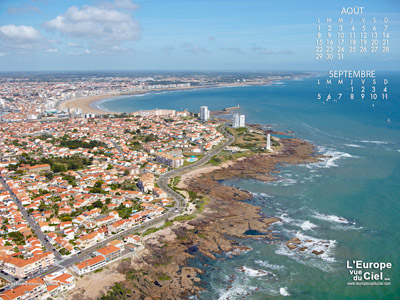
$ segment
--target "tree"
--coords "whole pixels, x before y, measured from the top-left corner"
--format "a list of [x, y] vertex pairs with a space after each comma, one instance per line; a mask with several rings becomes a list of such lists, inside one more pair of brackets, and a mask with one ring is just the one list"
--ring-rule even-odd
[[47, 207], [45, 203], [42, 201], [41, 201], [39, 205], [39, 209], [40, 211], [44, 211]]
[[59, 206], [56, 204], [54, 204], [53, 207], [52, 206], [55, 216], [58, 216], [59, 210]]
[[95, 208], [100, 208], [100, 210], [103, 206], [103, 203], [99, 200], [98, 200], [94, 202], [93, 205]]
[[99, 180], [95, 182], [97, 183], [94, 184], [94, 187], [98, 188], [102, 188], [101, 187], [104, 183], [104, 181], [103, 180]]
[[72, 219], [71, 216], [65, 215], [67, 216], [63, 216], [61, 220], [64, 222], [68, 222], [73, 220]]
[[147, 135], [145, 139], [145, 142], [157, 141], [157, 137], [153, 134], [149, 134], [151, 135]]

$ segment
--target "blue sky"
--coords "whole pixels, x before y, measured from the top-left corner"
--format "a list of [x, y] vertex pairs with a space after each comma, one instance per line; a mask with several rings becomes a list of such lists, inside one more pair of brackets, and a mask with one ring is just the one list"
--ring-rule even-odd
[[[400, 1], [394, 0], [335, 1], [257, 0], [240, 1], [228, 0], [100, 0], [0, 0], [0, 71], [77, 70], [325, 70], [333, 68], [367, 68], [391, 70], [400, 70]], [[315, 61], [315, 41], [317, 29], [317, 17], [338, 19], [342, 8], [361, 4], [364, 8], [364, 18], [389, 18], [390, 54], [363, 54], [348, 56], [340, 62]], [[358, 21], [361, 16], [354, 16]]]

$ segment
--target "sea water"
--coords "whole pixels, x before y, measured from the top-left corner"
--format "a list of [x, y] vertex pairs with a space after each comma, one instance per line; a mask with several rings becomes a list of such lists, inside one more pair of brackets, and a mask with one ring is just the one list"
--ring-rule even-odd
[[[236, 186], [250, 191], [254, 196], [248, 203], [260, 206], [264, 215], [280, 217], [281, 221], [270, 227], [279, 239], [275, 244], [266, 239], [239, 241], [252, 249], [237, 256], [222, 256], [225, 260], [212, 261], [204, 256], [191, 261], [191, 265], [206, 269], [201, 278], [206, 289], [199, 299], [397, 299], [400, 295], [400, 251], [400, 73], [380, 73], [376, 76], [388, 78], [388, 100], [357, 99], [353, 100], [343, 99], [338, 102], [317, 100], [317, 94], [326, 87], [317, 85], [317, 77], [286, 81], [266, 86], [204, 89], [126, 97], [103, 101], [100, 105], [108, 110], [130, 112], [137, 110], [158, 108], [199, 110], [200, 106], [207, 105], [211, 110], [240, 105], [240, 112], [246, 114], [246, 122], [273, 125], [273, 129], [282, 131], [293, 130], [295, 136], [309, 141], [314, 144], [318, 152], [327, 156], [320, 163], [280, 167], [277, 181], [267, 183], [254, 180], [225, 181], [225, 184]], [[389, 262], [394, 266], [383, 273], [391, 285], [379, 286], [362, 286], [348, 285], [354, 282], [346, 264], [356, 260], [367, 262]], [[307, 251], [289, 251], [284, 242], [294, 237], [309, 241]], [[328, 88], [337, 93], [340, 88], [334, 84]], [[312, 250], [325, 250], [322, 255], [314, 255]], [[345, 93], [349, 93], [349, 87], [345, 86]]]

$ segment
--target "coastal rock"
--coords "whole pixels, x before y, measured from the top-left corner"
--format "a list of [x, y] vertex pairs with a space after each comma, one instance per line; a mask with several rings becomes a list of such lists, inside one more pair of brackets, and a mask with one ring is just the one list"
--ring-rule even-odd
[[319, 250], [313, 250], [312, 253], [316, 255], [320, 255], [324, 253], [324, 251], [323, 250], [317, 251]]
[[290, 250], [294, 250], [298, 247], [297, 246], [290, 243], [286, 243], [286, 245]]
[[[253, 197], [249, 192], [223, 185], [222, 180], [243, 178], [261, 180], [272, 180], [276, 178], [272, 173], [277, 171], [276, 166], [280, 164], [299, 164], [318, 161], [313, 155], [314, 149], [310, 143], [294, 138], [289, 139], [280, 139], [281, 148], [272, 154], [261, 154], [234, 161], [227, 167], [214, 168], [210, 171], [202, 173], [185, 181], [186, 188], [197, 193], [201, 197], [206, 197], [210, 200], [205, 210], [190, 221], [176, 222], [166, 231], [162, 230], [146, 237], [144, 243], [147, 253], [142, 257], [132, 262], [132, 269], [126, 273], [126, 280], [120, 284], [128, 292], [127, 298], [136, 300], [149, 298], [154, 299], [184, 299], [197, 294], [203, 289], [199, 284], [198, 274], [203, 270], [187, 266], [187, 259], [200, 254], [212, 259], [216, 259], [216, 255], [239, 249], [237, 239], [259, 238], [268, 239], [272, 242], [277, 239], [268, 229], [271, 224], [279, 221], [279, 218], [267, 218], [260, 215], [261, 208], [243, 201]], [[293, 238], [285, 244], [290, 248], [296, 249], [301, 243], [299, 239]], [[188, 249], [197, 244], [198, 250], [194, 255], [188, 254]], [[255, 235], [244, 234], [249, 231], [258, 233]], [[246, 272], [243, 267], [239, 272]], [[255, 273], [260, 276], [266, 274], [260, 273]], [[251, 249], [240, 249], [246, 251]]]

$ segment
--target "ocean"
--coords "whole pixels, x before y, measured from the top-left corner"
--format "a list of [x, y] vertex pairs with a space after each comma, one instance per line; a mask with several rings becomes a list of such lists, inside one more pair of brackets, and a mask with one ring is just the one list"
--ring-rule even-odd
[[[367, 96], [363, 100], [357, 95], [354, 100], [348, 99], [350, 84], [317, 85], [317, 79], [324, 81], [324, 76], [282, 81], [271, 85], [229, 88], [215, 88], [173, 92], [152, 93], [144, 95], [123, 97], [101, 101], [100, 107], [115, 111], [131, 112], [137, 110], [158, 108], [199, 110], [201, 105], [207, 105], [211, 110], [240, 105], [240, 112], [245, 114], [247, 123], [273, 125], [274, 130], [286, 131], [293, 130], [295, 136], [312, 142], [319, 153], [329, 156], [319, 163], [295, 166], [279, 166], [278, 181], [266, 183], [253, 180], [233, 180], [224, 182], [250, 191], [254, 196], [248, 202], [261, 207], [264, 215], [280, 217], [282, 221], [272, 225], [271, 230], [282, 239], [276, 243], [266, 240], [241, 240], [242, 244], [253, 249], [231, 258], [224, 255], [225, 260], [213, 261], [204, 257], [197, 258], [189, 263], [202, 268], [207, 264], [201, 279], [206, 290], [200, 295], [201, 299], [400, 299], [400, 217], [400, 73], [377, 72], [377, 77], [388, 79], [388, 100], [372, 100], [368, 97], [372, 87], [370, 80], [366, 82]], [[392, 263], [392, 268], [381, 271], [386, 285], [358, 285], [346, 266], [358, 260], [367, 262]], [[290, 251], [283, 242], [293, 237], [298, 237], [302, 240], [311, 240], [306, 251]], [[354, 85], [355, 91], [361, 91], [361, 83], [357, 80]], [[362, 269], [363, 274], [372, 271], [379, 274], [379, 269]], [[376, 85], [377, 90], [384, 89], [383, 83], [380, 79]], [[324, 250], [323, 255], [314, 255], [311, 250]], [[334, 100], [344, 88], [343, 98]], [[329, 101], [324, 101], [329, 93], [334, 96]], [[318, 93], [324, 94], [323, 99], [317, 100]], [[366, 284], [376, 280], [361, 280]]]

